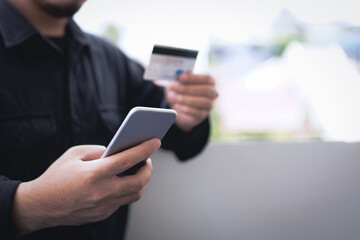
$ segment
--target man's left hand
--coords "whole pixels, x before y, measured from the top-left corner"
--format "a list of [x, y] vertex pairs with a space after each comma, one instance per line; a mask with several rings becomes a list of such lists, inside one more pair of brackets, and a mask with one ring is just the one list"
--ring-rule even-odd
[[215, 87], [215, 81], [210, 75], [204, 75], [194, 74], [187, 72], [180, 75], [178, 82], [173, 82], [166, 87], [166, 96], [171, 108], [177, 111], [178, 114], [175, 123], [178, 127], [184, 131], [189, 132], [195, 127], [207, 118], [213, 106], [214, 100], [218, 97], [218, 93]]

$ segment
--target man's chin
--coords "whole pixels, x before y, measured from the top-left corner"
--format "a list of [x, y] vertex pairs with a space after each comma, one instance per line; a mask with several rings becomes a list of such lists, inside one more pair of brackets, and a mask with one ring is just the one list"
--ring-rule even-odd
[[85, 1], [83, 0], [62, 1], [61, 0], [57, 1], [45, 0], [33, 0], [39, 7], [52, 16], [60, 18], [69, 17], [73, 16], [81, 7], [82, 5]]

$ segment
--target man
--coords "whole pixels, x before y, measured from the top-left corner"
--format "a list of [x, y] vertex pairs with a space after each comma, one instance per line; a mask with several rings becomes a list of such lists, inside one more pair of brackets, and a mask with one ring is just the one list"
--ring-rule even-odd
[[[173, 150], [180, 160], [185, 160], [199, 153], [207, 142], [209, 130], [208, 116], [217, 93], [211, 76], [185, 73], [179, 77], [179, 82], [168, 85], [165, 95], [162, 88], [142, 79], [143, 70], [141, 66], [127, 58], [121, 51], [104, 40], [81, 31], [71, 17], [81, 6], [85, 0], [0, 0], [0, 239], [11, 239], [17, 237], [24, 239], [123, 239], [125, 230], [128, 204], [139, 199], [152, 173], [150, 155], [160, 147], [160, 140], [153, 139], [113, 156], [97, 161], [104, 151], [103, 145], [107, 145], [128, 111], [135, 106], [170, 107], [178, 111], [178, 118], [162, 142], [162, 148]], [[119, 177], [115, 175], [144, 160], [148, 159], [143, 167], [131, 176]]]

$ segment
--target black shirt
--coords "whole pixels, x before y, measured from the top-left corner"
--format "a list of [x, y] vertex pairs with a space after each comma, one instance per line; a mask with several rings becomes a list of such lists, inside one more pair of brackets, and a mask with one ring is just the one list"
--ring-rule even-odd
[[[0, 239], [13, 239], [13, 229], [11, 215], [11, 208], [14, 194], [19, 183], [37, 178], [63, 153], [71, 146], [82, 144], [96, 144], [107, 145], [130, 109], [136, 106], [167, 107], [163, 89], [143, 79], [143, 67], [126, 57], [120, 50], [108, 42], [98, 37], [85, 33], [70, 19], [66, 31], [66, 39], [62, 42], [44, 37], [6, 0], [0, 0]], [[71, 227], [62, 226], [38, 231], [21, 239], [123, 239], [126, 223], [127, 207], [123, 206], [106, 220], [81, 226]], [[198, 154], [207, 143], [209, 132], [209, 123], [207, 119], [189, 134], [183, 132], [174, 125], [162, 141], [162, 147], [173, 151], [180, 160], [186, 160]]]

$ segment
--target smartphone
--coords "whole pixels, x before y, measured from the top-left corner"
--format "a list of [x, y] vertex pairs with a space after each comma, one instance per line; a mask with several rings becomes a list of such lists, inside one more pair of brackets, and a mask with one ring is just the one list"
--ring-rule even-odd
[[[101, 158], [104, 158], [120, 152], [140, 144], [145, 141], [153, 138], [157, 138], [161, 140], [174, 122], [176, 118], [177, 114], [175, 110], [169, 109], [145, 107], [135, 107], [130, 111], [107, 147]], [[140, 167], [144, 165], [144, 161], [117, 175], [122, 176], [134, 174]]]

